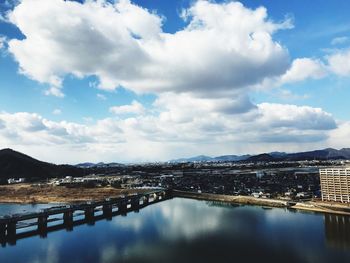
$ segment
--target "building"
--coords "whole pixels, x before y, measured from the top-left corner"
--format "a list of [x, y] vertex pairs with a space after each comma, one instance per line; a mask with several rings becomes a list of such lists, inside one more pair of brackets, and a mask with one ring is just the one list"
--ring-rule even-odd
[[345, 202], [350, 203], [350, 166], [347, 167], [334, 167], [324, 168], [320, 169], [321, 196], [323, 201], [330, 201]]
[[25, 178], [10, 178], [6, 181], [8, 181], [8, 185], [9, 184], [24, 183], [25, 182]]

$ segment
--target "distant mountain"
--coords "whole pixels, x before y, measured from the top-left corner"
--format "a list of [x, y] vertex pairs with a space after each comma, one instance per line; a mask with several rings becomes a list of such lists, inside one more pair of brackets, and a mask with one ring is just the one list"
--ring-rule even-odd
[[83, 163], [80, 163], [74, 166], [81, 168], [90, 168], [96, 166], [96, 164], [94, 163], [87, 162]]
[[252, 156], [245, 160], [247, 162], [267, 162], [274, 161], [279, 158], [277, 157], [275, 157], [269, 154], [265, 153], [264, 154], [260, 154], [258, 155]]
[[284, 159], [289, 160], [313, 160], [313, 159], [317, 160], [321, 160], [342, 159], [350, 159], [350, 148], [345, 148], [338, 150], [331, 148], [327, 148], [327, 149], [304, 152], [303, 152], [288, 154], [284, 157]]
[[331, 148], [325, 148], [327, 149], [303, 152], [291, 153], [280, 152], [276, 152], [264, 153], [256, 155], [227, 155], [215, 157], [211, 157], [203, 155], [198, 156], [189, 158], [182, 158], [169, 161], [174, 163], [195, 162], [237, 162], [241, 161], [246, 162], [260, 162], [283, 161], [289, 161], [312, 160], [321, 160], [344, 159], [350, 159], [350, 148], [344, 148], [339, 150]]
[[216, 161], [223, 162], [228, 161], [233, 162], [238, 161], [242, 161], [247, 159], [252, 155], [240, 155], [242, 156], [234, 155], [223, 155], [225, 156], [220, 156], [212, 158]]
[[[82, 163], [75, 166], [69, 165], [57, 165], [40, 161], [22, 153], [9, 149], [0, 150], [0, 181], [9, 178], [39, 178], [43, 179], [52, 177], [75, 176], [82, 176], [94, 170], [99, 169], [105, 170], [105, 168], [123, 167], [125, 165], [118, 163], [99, 163], [95, 164], [90, 162]], [[195, 157], [178, 159], [170, 161], [174, 163], [191, 162], [260, 162], [283, 161], [317, 160], [347, 159], [350, 160], [350, 148], [344, 148], [339, 150], [331, 148], [326, 149], [295, 153], [274, 152], [255, 155], [227, 155], [215, 157], [200, 155]]]
[[245, 160], [249, 158], [251, 156], [249, 155], [240, 155], [242, 156], [234, 155], [226, 155], [215, 157], [211, 157], [204, 155], [200, 155], [198, 156], [187, 158], [181, 158], [168, 161], [172, 163], [177, 163], [196, 162], [233, 162]]
[[247, 159], [246, 161], [256, 162], [261, 161], [291, 161], [314, 160], [323, 160], [346, 159], [350, 159], [350, 148], [344, 148], [339, 150], [331, 148], [325, 148], [327, 149], [303, 152], [293, 153], [288, 153], [290, 154], [285, 153], [275, 152], [267, 154], [263, 154], [257, 155]]
[[87, 162], [85, 163], [80, 163], [74, 166], [81, 168], [98, 168], [115, 167], [122, 167], [126, 165], [122, 164], [113, 162], [111, 163], [106, 163], [102, 162], [96, 163]]
[[197, 156], [188, 158], [181, 158], [173, 160], [170, 160], [171, 163], [177, 163], [194, 162], [205, 162], [214, 161], [214, 158], [208, 156], [202, 155]]
[[271, 153], [267, 153], [271, 156], [277, 158], [286, 157], [284, 156], [289, 155], [287, 153], [283, 152], [269, 152]]
[[33, 158], [22, 153], [9, 149], [0, 150], [0, 179], [15, 178], [41, 178], [70, 176], [79, 176], [84, 175], [85, 170], [69, 165], [57, 165], [40, 161]]

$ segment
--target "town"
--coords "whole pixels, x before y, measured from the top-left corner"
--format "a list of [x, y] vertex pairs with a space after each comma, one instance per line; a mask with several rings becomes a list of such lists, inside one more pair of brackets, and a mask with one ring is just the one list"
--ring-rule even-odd
[[[126, 165], [103, 165], [86, 168], [87, 175], [80, 177], [67, 176], [62, 178], [50, 178], [43, 180], [29, 180], [33, 188], [44, 185], [58, 186], [64, 186], [68, 188], [80, 188], [111, 187], [125, 189], [152, 189], [163, 188], [191, 192], [229, 195], [238, 196], [252, 196], [258, 198], [271, 198], [285, 200], [308, 200], [321, 198], [319, 168], [333, 166], [343, 166], [348, 162], [343, 160], [330, 160], [326, 161], [314, 160], [313, 161], [263, 162], [250, 163], [228, 162], [161, 163]], [[25, 182], [25, 178], [11, 178], [6, 182], [10, 184]]]

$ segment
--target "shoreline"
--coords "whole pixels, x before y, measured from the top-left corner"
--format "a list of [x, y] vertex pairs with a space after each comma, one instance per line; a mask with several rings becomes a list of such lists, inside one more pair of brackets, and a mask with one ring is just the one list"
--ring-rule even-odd
[[[287, 208], [293, 210], [303, 211], [313, 213], [321, 213], [341, 215], [350, 216], [350, 206], [346, 206], [341, 204], [332, 204], [321, 202], [310, 201], [306, 202], [298, 202], [297, 201], [295, 205], [291, 205], [289, 201], [282, 200], [276, 199], [267, 199], [257, 198], [250, 196], [238, 196], [222, 195], [205, 193], [201, 193], [180, 191], [174, 190], [173, 192], [175, 197], [191, 198], [192, 199], [208, 201], [216, 201], [230, 203], [234, 204], [251, 205], [273, 208]], [[341, 211], [344, 210], [349, 210], [347, 211]]]
[[198, 200], [211, 201], [215, 201], [231, 203], [236, 204], [250, 205], [254, 205], [281, 208], [287, 208], [288, 206], [288, 201], [283, 200], [271, 199], [267, 199], [257, 198], [249, 196], [236, 196], [216, 194], [204, 193], [189, 192], [174, 190], [173, 193], [174, 197], [178, 197], [189, 198]]
[[[107, 198], [114, 197], [136, 193], [143, 193], [148, 189], [121, 189], [109, 187], [89, 188], [69, 188], [61, 186], [50, 186], [34, 187], [29, 184], [18, 184], [9, 186], [0, 186], [0, 204], [51, 204], [55, 205], [60, 204], [71, 204], [95, 200], [101, 200]], [[260, 198], [249, 196], [237, 196], [205, 193], [189, 192], [185, 191], [173, 190], [173, 197], [189, 198], [198, 200], [223, 202], [233, 204], [252, 205], [270, 208], [286, 208], [292, 210], [304, 211], [314, 213], [325, 213], [350, 216], [350, 205], [338, 203], [330, 203], [319, 201], [313, 201], [299, 202], [276, 199]]]

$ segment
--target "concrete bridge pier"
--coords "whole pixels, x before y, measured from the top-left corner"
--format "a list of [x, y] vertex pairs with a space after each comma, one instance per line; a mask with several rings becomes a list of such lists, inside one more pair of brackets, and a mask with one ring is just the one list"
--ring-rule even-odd
[[112, 205], [110, 204], [105, 204], [106, 205], [103, 205], [102, 209], [103, 211], [103, 215], [108, 219], [106, 220], [111, 220], [112, 218]]
[[17, 222], [15, 221], [11, 222], [10, 221], [7, 225], [7, 233], [8, 243], [11, 245], [16, 245], [16, 228]]
[[149, 195], [145, 195], [143, 198], [143, 206], [147, 206], [149, 203]]
[[6, 223], [0, 223], [0, 239], [3, 238], [5, 238], [6, 234]]
[[0, 242], [1, 246], [4, 246], [2, 247], [6, 246], [6, 223], [0, 223]]
[[140, 204], [140, 200], [139, 198], [135, 198], [131, 200], [131, 209], [134, 210], [139, 210]]
[[47, 236], [47, 225], [48, 215], [40, 215], [38, 218], [38, 230], [41, 238], [46, 238]]
[[164, 199], [171, 199], [173, 196], [172, 190], [166, 190], [164, 193]]
[[127, 212], [127, 202], [126, 200], [121, 202], [118, 204], [118, 209], [120, 212], [122, 216], [126, 216]]
[[63, 223], [65, 226], [67, 231], [72, 231], [73, 229], [73, 212], [71, 211], [66, 211], [68, 212], [64, 212], [63, 217]]
[[95, 208], [93, 207], [92, 207], [85, 208], [85, 212], [84, 210], [85, 216], [85, 220], [87, 221], [88, 225], [94, 225], [95, 221], [94, 223], [94, 212]]

